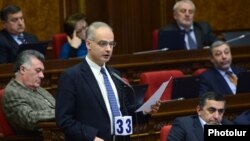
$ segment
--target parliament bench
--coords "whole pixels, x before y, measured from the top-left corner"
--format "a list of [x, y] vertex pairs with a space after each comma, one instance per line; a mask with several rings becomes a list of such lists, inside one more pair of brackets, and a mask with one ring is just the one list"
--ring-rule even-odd
[[[171, 124], [176, 117], [183, 116], [198, 114], [196, 112], [196, 107], [198, 103], [199, 98], [194, 98], [192, 99], [177, 100], [167, 101], [163, 102], [158, 112], [152, 115], [152, 117], [147, 123], [139, 124], [134, 123], [133, 134], [132, 136], [131, 134], [131, 141], [135, 141], [139, 139], [145, 141], [156, 141], [160, 139], [160, 129], [165, 125]], [[250, 93], [247, 93], [243, 94], [239, 94], [227, 96], [225, 96], [226, 102], [226, 111], [224, 115], [224, 117], [229, 118], [227, 119], [232, 120], [238, 115], [244, 111], [248, 109], [250, 109]], [[62, 141], [63, 139], [63, 135], [59, 128], [57, 128], [55, 121], [51, 121], [49, 122], [39, 122], [38, 125], [39, 127], [43, 128], [43, 133], [44, 141]]]

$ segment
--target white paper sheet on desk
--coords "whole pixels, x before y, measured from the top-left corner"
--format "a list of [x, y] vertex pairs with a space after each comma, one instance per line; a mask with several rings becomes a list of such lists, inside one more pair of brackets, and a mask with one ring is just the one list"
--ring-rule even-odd
[[162, 83], [162, 84], [154, 94], [140, 107], [134, 112], [147, 111], [151, 111], [151, 106], [155, 104], [157, 100], [158, 101], [161, 97], [162, 95], [169, 83], [172, 78], [171, 76], [170, 79], [167, 81]]

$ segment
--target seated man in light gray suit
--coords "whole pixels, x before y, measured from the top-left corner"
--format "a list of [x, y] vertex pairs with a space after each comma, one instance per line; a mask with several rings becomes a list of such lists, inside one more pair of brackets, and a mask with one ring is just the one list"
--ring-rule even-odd
[[6, 118], [13, 128], [17, 134], [25, 134], [31, 132], [36, 132], [40, 131], [37, 126], [37, 121], [51, 120], [55, 118], [55, 100], [53, 96], [46, 90], [40, 86], [43, 78], [44, 78], [44, 56], [37, 51], [33, 50], [27, 50], [22, 52], [18, 55], [16, 63], [14, 68], [15, 74], [15, 78], [11, 79], [5, 88], [3, 97], [2, 102], [3, 106], [3, 110]]

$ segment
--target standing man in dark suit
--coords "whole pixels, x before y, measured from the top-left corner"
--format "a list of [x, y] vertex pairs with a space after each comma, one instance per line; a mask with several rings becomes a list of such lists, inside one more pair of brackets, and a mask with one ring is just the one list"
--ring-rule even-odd
[[[94, 22], [88, 27], [86, 35], [86, 43], [88, 51], [87, 55], [82, 62], [68, 69], [61, 75], [58, 86], [58, 90], [56, 96], [56, 122], [60, 129], [64, 132], [66, 141], [120, 141], [129, 139], [129, 136], [116, 136], [114, 131], [113, 112], [111, 105], [116, 104], [117, 111], [122, 115], [135, 114], [133, 109], [126, 108], [130, 107], [126, 99], [126, 95], [123, 95], [123, 84], [114, 76], [114, 72], [119, 75], [121, 73], [105, 64], [108, 62], [112, 55], [113, 50], [116, 45], [113, 32], [111, 27], [105, 23], [101, 22]], [[147, 120], [150, 116], [149, 114], [158, 111], [160, 104], [160, 100], [154, 105], [152, 105], [151, 110], [138, 113], [136, 119], [141, 120]], [[109, 102], [110, 98], [107, 96], [110, 94], [106, 85], [105, 87], [105, 82], [104, 75], [102, 71], [106, 72], [106, 76], [107, 76], [115, 96], [113, 102]]]
[[[185, 49], [189, 50], [193, 49], [202, 48], [208, 46], [210, 46], [213, 42], [217, 40], [217, 38], [212, 31], [212, 30], [209, 24], [205, 22], [193, 22], [193, 20], [195, 13], [195, 7], [194, 3], [190, 0], [181, 0], [176, 2], [173, 8], [173, 16], [176, 21], [176, 23], [172, 23], [164, 27], [160, 30], [159, 35], [158, 48], [161, 49], [165, 47], [165, 44], [169, 44], [166, 42], [176, 42], [177, 43], [171, 44], [173, 46], [168, 46], [166, 47], [170, 50], [178, 50]], [[174, 31], [170, 34], [176, 34], [176, 36], [174, 35], [172, 37], [180, 36], [180, 40], [185, 40], [180, 44], [181, 41], [177, 41], [176, 39], [165, 39], [163, 35], [164, 35], [163, 32], [167, 32], [170, 31]]]
[[230, 48], [228, 44], [222, 41], [215, 41], [210, 48], [210, 60], [213, 64], [213, 68], [210, 68], [200, 75], [200, 95], [203, 95], [205, 92], [210, 91], [214, 91], [220, 93], [224, 95], [229, 95], [236, 94], [236, 85], [234, 81], [229, 78], [228, 73], [232, 74], [232, 75], [237, 81], [237, 75], [242, 72], [247, 71], [242, 68], [231, 66], [232, 62], [232, 56]]
[[35, 36], [25, 32], [25, 24], [23, 14], [21, 10], [18, 6], [12, 5], [11, 5], [4, 7], [1, 11], [1, 20], [3, 24], [3, 28], [0, 32], [0, 64], [5, 63], [12, 63], [16, 61], [19, 45], [23, 43], [29, 43], [38, 42], [38, 38]]
[[172, 123], [172, 127], [169, 134], [167, 138], [168, 141], [203, 141], [204, 139], [203, 134], [204, 126], [205, 124], [210, 125], [221, 125], [232, 124], [234, 123], [223, 118], [226, 106], [226, 102], [224, 98], [221, 94], [214, 92], [207, 92], [207, 93], [203, 95], [200, 99], [198, 104], [196, 108], [197, 114], [198, 115], [193, 115], [189, 116], [181, 117], [176, 118], [174, 122]]

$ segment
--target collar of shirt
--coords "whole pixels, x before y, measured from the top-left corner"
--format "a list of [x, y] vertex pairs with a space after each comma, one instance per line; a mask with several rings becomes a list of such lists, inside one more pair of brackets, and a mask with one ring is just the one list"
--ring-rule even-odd
[[23, 43], [18, 39], [18, 36], [24, 36], [24, 34], [22, 33], [19, 35], [11, 35], [13, 39], [17, 42], [18, 46], [19, 45]]
[[[226, 81], [230, 88], [233, 93], [236, 94], [236, 87], [229, 79], [226, 73], [227, 72], [219, 69], [216, 70], [223, 76], [223, 77], [225, 81]], [[231, 68], [231, 67], [227, 70], [230, 71], [235, 75]]]
[[[90, 60], [88, 56], [84, 57], [86, 58], [86, 60], [90, 67], [95, 76], [96, 76], [100, 75], [101, 71], [100, 73], [101, 67], [91, 60]], [[102, 66], [105, 67], [105, 64]]]
[[[178, 27], [183, 31], [185, 31], [185, 28], [179, 24], [178, 23]], [[192, 24], [189, 30], [195, 31], [194, 30], [193, 24]]]
[[207, 124], [199, 115], [199, 120], [203, 129], [204, 129], [204, 125]]
[[[216, 69], [224, 78], [226, 75], [226, 71], [218, 69]], [[231, 68], [231, 67], [227, 70], [230, 71], [234, 74], [234, 73]]]

